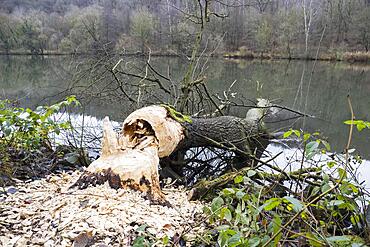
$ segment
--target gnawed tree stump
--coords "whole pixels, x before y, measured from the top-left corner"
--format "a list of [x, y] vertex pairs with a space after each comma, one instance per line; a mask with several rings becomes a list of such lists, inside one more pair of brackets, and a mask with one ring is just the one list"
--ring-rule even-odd
[[184, 138], [182, 125], [167, 115], [167, 111], [164, 107], [156, 106], [150, 106], [138, 110], [129, 115], [123, 123], [122, 132], [118, 136], [114, 131], [108, 117], [103, 120], [103, 128], [102, 153], [98, 159], [91, 163], [84, 173], [78, 180], [75, 185], [81, 188], [85, 188], [89, 185], [101, 184], [108, 181], [111, 187], [116, 188], [129, 188], [147, 193], [147, 195], [152, 202], [162, 204], [168, 204], [161, 191], [159, 184], [158, 165], [159, 167], [159, 158], [170, 155], [175, 149], [180, 141]]
[[257, 148], [261, 153], [267, 145], [268, 137], [261, 120], [264, 113], [261, 108], [248, 113], [245, 119], [229, 116], [213, 118], [192, 118], [184, 116], [167, 106], [149, 106], [138, 110], [129, 115], [124, 121], [121, 134], [117, 135], [114, 131], [107, 117], [103, 121], [102, 155], [92, 163], [74, 185], [83, 188], [92, 185], [101, 184], [108, 181], [112, 188], [129, 188], [145, 192], [152, 202], [168, 205], [160, 188], [158, 170], [160, 158], [168, 157], [175, 152], [183, 151], [192, 147], [207, 146], [215, 146], [221, 148], [230, 149], [242, 156], [254, 154]]

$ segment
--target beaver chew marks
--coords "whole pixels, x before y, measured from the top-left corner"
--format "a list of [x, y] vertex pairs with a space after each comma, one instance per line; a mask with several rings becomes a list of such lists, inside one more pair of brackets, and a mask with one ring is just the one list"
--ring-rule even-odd
[[172, 153], [183, 138], [183, 127], [178, 122], [167, 116], [167, 110], [160, 106], [149, 106], [138, 110], [129, 115], [124, 122], [121, 134], [117, 135], [114, 131], [108, 117], [103, 120], [103, 130], [102, 151], [101, 156], [90, 165], [77, 181], [75, 185], [83, 188], [90, 184], [94, 185], [103, 183], [108, 181], [111, 186], [115, 188], [128, 188], [141, 191], [147, 193], [147, 197], [154, 203], [159, 204], [169, 205], [160, 189], [158, 172], [159, 158], [167, 156]]

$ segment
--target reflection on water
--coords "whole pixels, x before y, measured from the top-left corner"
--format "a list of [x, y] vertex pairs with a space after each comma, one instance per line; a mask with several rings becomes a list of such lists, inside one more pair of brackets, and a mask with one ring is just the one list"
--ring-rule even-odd
[[[302, 150], [295, 148], [287, 148], [280, 145], [270, 144], [267, 148], [265, 152], [267, 157], [261, 159], [265, 161], [269, 160], [272, 156], [276, 157], [274, 160], [269, 162], [272, 165], [281, 169], [286, 172], [296, 171], [302, 168], [315, 167], [323, 167], [323, 171], [324, 171], [328, 174], [330, 174], [334, 177], [339, 177], [337, 170], [339, 166], [339, 168], [344, 168], [342, 166], [345, 162], [345, 155], [338, 154], [333, 157], [330, 153], [324, 154], [317, 154], [310, 160], [305, 160], [302, 164]], [[348, 170], [351, 170], [349, 177], [351, 177], [352, 182], [362, 185], [365, 190], [370, 190], [370, 173], [368, 172], [370, 165], [370, 160], [363, 160], [360, 162], [356, 162], [352, 155], [350, 165]], [[339, 164], [331, 168], [326, 165], [328, 161], [333, 161], [333, 158]], [[267, 167], [263, 167], [267, 172], [278, 173], [274, 170]], [[352, 174], [356, 174], [356, 177], [352, 177]]]
[[[261, 61], [257, 60], [237, 62], [220, 59], [211, 59], [208, 64], [207, 77], [207, 84], [211, 92], [220, 94], [227, 89], [233, 81], [237, 81], [232, 89], [239, 97], [244, 99], [267, 98], [278, 104], [316, 116], [316, 118], [298, 122], [293, 127], [298, 128], [303, 128], [308, 131], [320, 131], [326, 136], [334, 149], [339, 152], [344, 148], [347, 139], [348, 127], [342, 122], [350, 118], [346, 96], [350, 94], [357, 119], [370, 119], [370, 71], [369, 66], [353, 66], [343, 63], [318, 62], [313, 71], [313, 62], [278, 60], [280, 61]], [[9, 57], [3, 56], [0, 59], [0, 97], [18, 99], [23, 106], [33, 107], [40, 104], [50, 104], [72, 93], [83, 94], [75, 88], [84, 85], [91, 85], [96, 78], [93, 72], [87, 77], [79, 77], [71, 72], [86, 62], [82, 58], [58, 57], [33, 58], [24, 56]], [[101, 118], [107, 115], [113, 120], [122, 121], [130, 110], [124, 101], [116, 100], [113, 94], [105, 94], [105, 98], [86, 101], [84, 110], [86, 114]], [[186, 63], [178, 58], [152, 58], [151, 62], [156, 69], [172, 77], [175, 82], [180, 79], [186, 68]], [[359, 150], [366, 158], [370, 158], [370, 132], [365, 130], [360, 134], [355, 131], [353, 138], [353, 146]], [[243, 108], [234, 108], [232, 113], [239, 116], [244, 116], [247, 110]], [[287, 122], [270, 124], [270, 128], [276, 129], [288, 126]], [[91, 91], [104, 89], [104, 77], [98, 77], [102, 85]], [[136, 60], [131, 57], [126, 60]]]

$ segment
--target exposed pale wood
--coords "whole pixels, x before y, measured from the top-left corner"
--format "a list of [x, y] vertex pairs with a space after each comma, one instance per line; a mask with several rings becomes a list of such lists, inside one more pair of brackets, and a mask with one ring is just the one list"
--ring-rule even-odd
[[108, 181], [111, 186], [115, 188], [130, 188], [146, 192], [148, 196], [154, 202], [166, 205], [166, 201], [160, 189], [158, 172], [159, 158], [171, 154], [178, 144], [184, 138], [183, 131], [183, 127], [178, 122], [167, 116], [167, 110], [159, 106], [150, 106], [138, 110], [129, 115], [123, 123], [122, 132], [119, 136], [115, 133], [108, 117], [104, 118], [103, 125], [102, 154], [98, 159], [91, 163], [84, 173], [77, 182], [77, 185], [83, 188], [91, 184], [100, 184]]
[[136, 135], [132, 132], [138, 131], [138, 124], [141, 121], [147, 122], [151, 127], [158, 142], [159, 148], [158, 153], [160, 158], [168, 156], [175, 150], [179, 143], [184, 137], [184, 129], [181, 124], [176, 121], [168, 116], [166, 108], [159, 106], [149, 106], [137, 110], [130, 114], [124, 121], [122, 131], [122, 135], [126, 142], [129, 141], [126, 145], [132, 146], [137, 144], [134, 142], [132, 142], [132, 138]]
[[[192, 118], [191, 121], [180, 123], [171, 117], [170, 110], [161, 106], [149, 106], [138, 110], [129, 115], [123, 123], [121, 134], [116, 134], [107, 116], [103, 122], [103, 129], [102, 152], [101, 157], [94, 161], [76, 183], [76, 185], [83, 188], [89, 185], [100, 184], [108, 181], [113, 188], [132, 188], [146, 193], [153, 202], [168, 205], [160, 188], [158, 170], [160, 158], [169, 156], [175, 152], [186, 150], [191, 147], [208, 146], [216, 146], [222, 148], [234, 148], [235, 152], [243, 157], [256, 154], [256, 150], [263, 151], [267, 144], [268, 136], [265, 131], [261, 119], [264, 113], [264, 109], [258, 109], [248, 113], [245, 119], [229, 116], [225, 116], [214, 118]], [[248, 163], [244, 161], [243, 166]]]

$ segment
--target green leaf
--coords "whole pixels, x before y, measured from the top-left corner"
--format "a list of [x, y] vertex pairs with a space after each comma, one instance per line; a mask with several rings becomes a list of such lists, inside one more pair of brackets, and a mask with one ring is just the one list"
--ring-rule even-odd
[[263, 240], [259, 237], [254, 237], [248, 240], [248, 246], [251, 247], [256, 247], [260, 245], [261, 244], [261, 240]]
[[75, 165], [77, 164], [79, 160], [79, 156], [81, 156], [76, 152], [71, 152], [73, 153], [69, 153], [64, 156], [65, 161], [66, 161], [71, 164]]
[[323, 179], [326, 183], [330, 181], [330, 178], [328, 174], [325, 173], [322, 175]]
[[238, 191], [237, 191], [235, 195], [238, 199], [242, 199], [244, 196], [245, 194], [246, 193], [240, 190]]
[[235, 190], [231, 188], [226, 188], [222, 190], [222, 194], [225, 196], [230, 196], [235, 194]]
[[284, 132], [283, 137], [284, 138], [288, 138], [293, 132], [292, 128], [291, 130]]
[[320, 141], [323, 143], [323, 144], [326, 150], [329, 151], [331, 150], [331, 146], [330, 145], [327, 141], [323, 140]]
[[169, 238], [166, 234], [162, 239], [162, 244], [166, 246], [169, 242]]
[[344, 235], [342, 236], [334, 236], [326, 238], [327, 241], [332, 243], [333, 244], [337, 244], [350, 243], [352, 240], [351, 236]]
[[224, 231], [230, 228], [230, 225], [219, 225], [221, 226], [218, 226], [215, 228], [219, 231]]
[[344, 124], [351, 125], [355, 125], [359, 124], [363, 122], [362, 120], [348, 120], [344, 121]]
[[247, 176], [250, 177], [252, 177], [258, 173], [254, 170], [248, 170], [247, 172]]
[[224, 203], [224, 201], [221, 197], [217, 197], [213, 199], [211, 204], [211, 208], [213, 212], [214, 212], [221, 208]]
[[233, 236], [228, 239], [228, 244], [234, 244], [239, 242], [241, 238], [241, 234], [242, 233], [238, 232], [237, 233], [233, 235]]
[[303, 209], [303, 205], [300, 200], [297, 199], [292, 197], [286, 196], [285, 195], [284, 200], [285, 202], [289, 202], [291, 205], [292, 203], [293, 209], [296, 213], [297, 212], [301, 211]]
[[304, 141], [307, 141], [311, 136], [311, 134], [307, 133], [305, 133], [304, 135], [304, 139], [303, 137]]
[[232, 214], [230, 210], [226, 207], [225, 207], [221, 209], [220, 215], [221, 219], [225, 219], [230, 222], [232, 219]]
[[[278, 214], [275, 214], [272, 222], [273, 230], [273, 234], [277, 233], [280, 229], [281, 227], [282, 221]], [[274, 246], [277, 247], [280, 240], [282, 236], [282, 233], [281, 232], [275, 237], [274, 242]]]
[[331, 200], [328, 204], [328, 206], [339, 206], [345, 203], [343, 200]]
[[239, 175], [234, 178], [234, 183], [237, 184], [243, 182], [244, 178], [243, 180], [243, 176]]
[[346, 170], [342, 168], [338, 168], [338, 173], [340, 178], [347, 178], [347, 174]]
[[148, 226], [147, 224], [144, 224], [142, 225], [135, 230], [138, 232], [144, 232]]
[[258, 209], [261, 211], [262, 211], [262, 209], [266, 211], [269, 211], [275, 208], [281, 204], [282, 200], [281, 198], [272, 198], [268, 200]]
[[327, 161], [327, 165], [329, 168], [333, 168], [336, 164], [336, 162], [334, 161], [329, 161], [328, 163]]
[[360, 222], [360, 216], [357, 214], [353, 215], [351, 215], [350, 220], [353, 225], [357, 227], [360, 227], [361, 223], [360, 225], [361, 220]]
[[348, 149], [348, 153], [350, 154], [355, 152], [357, 150], [353, 148], [352, 149]]
[[319, 238], [315, 237], [317, 236], [311, 233], [312, 232], [307, 232], [306, 234], [308, 241], [310, 245], [310, 246], [315, 247], [322, 247], [323, 245], [323, 243], [317, 239]]
[[141, 247], [145, 246], [144, 244], [145, 238], [144, 236], [140, 236], [136, 238], [133, 243], [133, 247]]
[[306, 157], [307, 159], [311, 159], [315, 154], [317, 151], [318, 145], [319, 147], [319, 142], [316, 141], [312, 141], [308, 143], [305, 147], [305, 151]]
[[203, 213], [206, 214], [211, 214], [212, 213], [211, 209], [207, 206], [204, 206], [202, 209]]
[[323, 186], [321, 188], [321, 192], [325, 192], [331, 189], [331, 186], [327, 183], [323, 184]]
[[5, 135], [5, 136], [9, 136], [11, 134], [12, 130], [11, 128], [7, 127], [6, 126], [3, 130], [3, 131]]
[[302, 136], [301, 135], [301, 132], [297, 130], [292, 130], [294, 134], [298, 137]]
[[368, 126], [364, 125], [366, 124], [362, 122], [362, 123], [357, 124], [356, 126], [358, 131], [361, 131]]
[[309, 153], [314, 151], [318, 148], [319, 144], [317, 141], [313, 141], [309, 142], [306, 146], [306, 152], [307, 152]]

